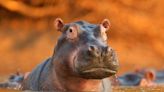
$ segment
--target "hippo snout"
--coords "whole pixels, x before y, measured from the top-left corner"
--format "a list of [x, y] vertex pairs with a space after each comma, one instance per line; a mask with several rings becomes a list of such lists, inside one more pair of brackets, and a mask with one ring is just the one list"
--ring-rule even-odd
[[94, 45], [90, 45], [88, 48], [88, 54], [92, 56], [98, 57], [102, 57], [111, 56], [113, 52], [111, 47], [107, 46], [97, 47], [99, 46]]
[[118, 62], [117, 57], [114, 50], [111, 47], [107, 46], [91, 45], [86, 48], [85, 49], [87, 50], [82, 50], [78, 57], [77, 58], [77, 62], [80, 63], [76, 65], [78, 65], [78, 71], [80, 74], [81, 75], [85, 78], [91, 78], [100, 79], [111, 76], [117, 73], [117, 71], [119, 66]]
[[88, 50], [90, 55], [92, 55], [91, 58], [95, 57], [96, 58], [98, 59], [94, 59], [92, 63], [97, 64], [97, 67], [107, 67], [112, 70], [117, 71], [119, 65], [118, 64], [117, 57], [115, 52], [111, 47], [107, 46], [102, 46], [98, 48], [98, 46], [96, 47], [95, 45], [91, 45]]

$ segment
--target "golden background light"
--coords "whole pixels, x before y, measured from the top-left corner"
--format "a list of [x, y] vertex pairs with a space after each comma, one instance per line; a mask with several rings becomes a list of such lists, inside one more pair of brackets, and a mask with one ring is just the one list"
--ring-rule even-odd
[[119, 73], [132, 70], [138, 68], [146, 67], [150, 67], [159, 69], [164, 68], [164, 19], [164, 1], [162, 0], [100, 0], [39, 0], [0, 0], [0, 64], [0, 74], [5, 74], [12, 73], [18, 70], [22, 72], [30, 71], [38, 64], [44, 60], [52, 55], [53, 51], [56, 41], [60, 34], [60, 33], [55, 30], [53, 26], [53, 22], [55, 18], [60, 17], [66, 22], [70, 22], [78, 20], [86, 20], [93, 23], [100, 23], [104, 18], [108, 18], [111, 23], [111, 28], [108, 34], [109, 39], [109, 43], [117, 52], [119, 58], [120, 64], [120, 68]]

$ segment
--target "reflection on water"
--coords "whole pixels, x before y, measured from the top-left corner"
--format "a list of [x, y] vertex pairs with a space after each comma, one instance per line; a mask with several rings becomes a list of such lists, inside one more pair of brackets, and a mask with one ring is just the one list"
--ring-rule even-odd
[[[153, 87], [149, 88], [151, 87], [134, 87], [120, 86], [114, 86], [116, 87], [112, 87], [113, 91], [114, 92], [164, 92], [164, 86]], [[0, 92], [37, 92], [35, 91], [22, 91], [10, 89], [0, 89]], [[6, 76], [1, 77], [3, 76], [0, 77], [0, 82], [2, 82], [6, 81], [8, 77]]]
[[113, 88], [113, 92], [164, 92], [164, 87], [163, 86], [159, 86], [157, 87], [115, 87]]
[[[164, 92], [164, 87], [160, 86], [162, 87], [147, 88], [135, 87], [113, 87], [113, 92]], [[22, 91], [14, 90], [7, 89], [9, 90], [5, 89], [0, 89], [0, 92], [22, 92]], [[25, 92], [33, 92], [31, 91], [24, 91]]]
[[0, 92], [22, 92], [17, 90], [4, 89], [0, 89]]

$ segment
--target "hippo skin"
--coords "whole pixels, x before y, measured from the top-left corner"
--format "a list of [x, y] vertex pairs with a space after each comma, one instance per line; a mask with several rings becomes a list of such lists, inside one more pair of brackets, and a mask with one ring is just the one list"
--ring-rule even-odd
[[160, 70], [148, 69], [138, 69], [140, 70], [136, 70], [133, 72], [126, 73], [121, 76], [118, 77], [118, 85], [123, 86], [139, 86], [146, 87], [144, 86], [148, 87], [160, 85], [163, 85], [164, 83], [164, 74], [163, 70], [158, 71]]
[[110, 85], [109, 77], [113, 75], [117, 72], [119, 64], [118, 63], [117, 57], [114, 50], [107, 44], [107, 36], [106, 32], [109, 28], [110, 27], [110, 23], [108, 19], [104, 19], [100, 24], [91, 24], [87, 22], [83, 21], [78, 21], [66, 24], [64, 24], [63, 20], [59, 18], [57, 18], [54, 23], [56, 30], [60, 31], [62, 33], [57, 42], [53, 55], [48, 59], [36, 67], [28, 76], [23, 82], [22, 85], [22, 90], [44, 91], [66, 92], [74, 92], [89, 91], [104, 92], [108, 92], [111, 90]]

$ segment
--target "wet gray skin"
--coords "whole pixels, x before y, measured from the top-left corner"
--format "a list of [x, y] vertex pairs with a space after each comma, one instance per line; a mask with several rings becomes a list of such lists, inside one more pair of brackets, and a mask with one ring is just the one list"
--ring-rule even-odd
[[108, 20], [107, 20], [100, 24], [91, 24], [87, 22], [83, 21], [72, 22], [72, 23], [67, 24], [63, 24], [62, 20], [58, 19], [56, 24], [55, 25], [57, 30], [61, 32], [62, 33], [57, 42], [54, 52], [53, 56], [41, 64], [36, 67], [23, 83], [22, 85], [22, 89], [25, 90], [65, 90], [69, 90], [69, 87], [66, 86], [68, 80], [74, 81], [74, 79], [79, 79], [79, 81], [83, 80], [96, 79], [100, 80], [109, 77], [113, 75], [117, 72], [118, 68], [118, 63], [117, 58], [115, 52], [107, 43], [107, 36], [105, 32], [109, 29], [109, 24]]
[[[142, 69], [138, 70], [134, 72], [126, 73], [123, 75], [119, 77], [118, 78], [118, 82], [120, 86], [140, 86], [140, 84], [142, 81], [142, 79], [147, 79], [145, 80], [150, 81], [153, 83], [157, 84], [158, 85], [163, 85], [164, 83], [164, 71], [162, 70], [147, 69]], [[146, 82], [145, 85], [147, 85]], [[147, 82], [149, 83], [151, 83], [149, 82]]]
[[139, 86], [140, 82], [143, 77], [144, 76], [139, 75], [141, 74], [131, 73], [127, 73], [122, 76], [118, 78], [119, 82], [119, 85], [122, 86]]

